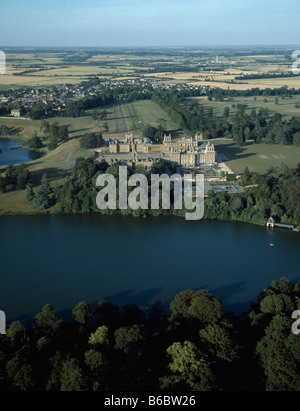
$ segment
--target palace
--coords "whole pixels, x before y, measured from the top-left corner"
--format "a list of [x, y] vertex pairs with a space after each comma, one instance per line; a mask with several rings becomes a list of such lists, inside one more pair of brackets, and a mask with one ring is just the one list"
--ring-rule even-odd
[[213, 165], [216, 161], [216, 154], [214, 146], [208, 141], [204, 141], [202, 134], [194, 136], [196, 138], [182, 138], [178, 140], [172, 140], [171, 135], [164, 135], [163, 144], [154, 144], [147, 138], [134, 138], [132, 134], [126, 134], [124, 139], [111, 139], [109, 142], [109, 150], [111, 154], [116, 154], [116, 157], [122, 158], [122, 154], [131, 153], [135, 159], [138, 158], [138, 154], [143, 154], [145, 160], [145, 155], [158, 157], [171, 161], [179, 165], [189, 167]]

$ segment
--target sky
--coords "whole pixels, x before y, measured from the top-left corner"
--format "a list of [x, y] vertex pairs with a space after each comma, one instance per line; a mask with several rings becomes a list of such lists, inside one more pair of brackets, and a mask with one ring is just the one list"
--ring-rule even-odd
[[293, 45], [300, 44], [300, 27], [299, 20], [300, 4], [299, 0], [165, 0], [53, 0], [49, 1], [39, 0], [0, 0], [0, 46], [37, 46], [110, 47], [217, 46], [244, 45]]

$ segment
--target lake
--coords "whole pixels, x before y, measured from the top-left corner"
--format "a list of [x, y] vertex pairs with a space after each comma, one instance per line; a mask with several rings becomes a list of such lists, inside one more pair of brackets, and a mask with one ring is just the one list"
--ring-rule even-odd
[[0, 138], [0, 166], [5, 166], [15, 164], [23, 163], [31, 161], [41, 157], [41, 154], [37, 151], [29, 149], [23, 149], [19, 142], [11, 139]]
[[8, 320], [32, 318], [47, 303], [52, 304], [60, 315], [67, 313], [79, 302], [83, 300], [93, 305], [100, 299], [106, 299], [118, 305], [134, 303], [141, 305], [161, 300], [168, 306], [176, 294], [185, 289], [207, 289], [222, 300], [224, 309], [239, 313], [249, 308], [248, 302], [256, 298], [260, 290], [269, 286], [272, 280], [284, 276], [294, 281], [300, 281], [299, 263], [300, 233], [278, 229], [271, 232], [264, 227], [240, 223], [213, 221], [187, 221], [173, 217], [141, 219], [125, 217], [90, 215], [50, 215], [46, 216], [5, 216], [0, 218], [1, 249], [0, 298], [0, 309], [6, 312]]

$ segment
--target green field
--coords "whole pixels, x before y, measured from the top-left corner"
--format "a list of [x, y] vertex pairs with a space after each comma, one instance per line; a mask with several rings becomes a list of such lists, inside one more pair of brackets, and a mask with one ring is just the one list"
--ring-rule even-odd
[[[107, 118], [102, 120], [94, 120], [93, 115], [94, 110], [90, 110], [86, 111], [84, 116], [77, 118], [64, 117], [47, 119], [50, 123], [57, 122], [61, 125], [68, 125], [70, 137], [68, 141], [60, 145], [55, 149], [49, 152], [47, 148], [42, 149], [46, 155], [38, 159], [27, 164], [32, 175], [32, 182], [35, 188], [38, 189], [43, 174], [46, 172], [52, 183], [63, 183], [67, 175], [71, 174], [69, 169], [71, 157], [75, 160], [80, 157], [88, 158], [94, 155], [94, 150], [84, 150], [79, 147], [79, 138], [86, 133], [99, 131], [103, 129], [103, 125], [106, 121], [109, 127], [109, 132], [103, 133], [105, 140], [114, 137], [124, 137], [124, 131], [119, 106], [118, 104], [112, 105], [95, 109], [99, 114], [105, 109], [107, 113]], [[160, 119], [166, 119], [166, 126], [168, 131], [175, 131], [179, 129], [176, 125], [158, 105], [150, 100], [131, 102], [122, 104], [128, 130], [138, 137], [141, 136], [144, 125], [149, 124], [157, 126]], [[3, 124], [10, 128], [12, 133], [11, 138], [23, 141], [25, 145], [27, 140], [31, 137], [35, 130], [42, 137], [41, 126], [42, 120], [30, 120], [14, 118], [0, 118], [0, 124]], [[0, 195], [0, 214], [26, 212], [30, 213], [37, 212], [31, 205], [24, 200], [25, 191], [15, 191]]]
[[296, 168], [300, 160], [300, 146], [295, 146], [260, 144], [249, 143], [248, 145], [240, 147], [230, 140], [220, 139], [211, 140], [215, 145], [217, 153], [222, 153], [229, 159], [225, 162], [234, 173], [242, 173], [246, 166], [251, 171], [255, 171], [261, 173], [266, 172], [271, 167], [279, 166], [283, 163], [289, 167]]
[[293, 116], [300, 116], [300, 108], [295, 107], [296, 103], [300, 105], [300, 95], [295, 95], [290, 98], [285, 98], [283, 99], [280, 97], [277, 104], [275, 104], [275, 96], [257, 96], [255, 100], [254, 97], [236, 97], [229, 99], [224, 99], [224, 101], [210, 101], [205, 97], [194, 97], [187, 99], [191, 101], [195, 100], [204, 106], [213, 108], [213, 112], [216, 117], [223, 120], [223, 112], [225, 107], [229, 107], [231, 118], [237, 112], [237, 108], [231, 105], [243, 104], [247, 105], [246, 113], [250, 114], [252, 109], [258, 110], [261, 108], [265, 108], [269, 109], [271, 114], [275, 112], [279, 112], [287, 119]]
[[157, 127], [160, 119], [166, 120], [166, 131], [178, 131], [178, 126], [172, 121], [164, 110], [160, 108], [157, 104], [150, 100], [143, 100], [141, 101], [137, 101], [130, 103], [125, 103], [125, 115], [128, 121], [130, 130], [140, 132], [143, 130], [144, 126], [148, 124], [152, 126]]
[[[155, 127], [159, 126], [159, 120], [163, 119], [166, 120], [166, 130], [176, 132], [178, 131], [178, 127], [169, 117], [165, 111], [160, 108], [157, 104], [150, 100], [141, 100], [127, 103], [129, 102], [123, 102], [122, 105], [124, 115], [128, 131], [133, 133], [137, 137], [141, 136], [145, 125], [149, 124]], [[119, 105], [115, 104], [95, 109], [100, 114], [105, 109], [107, 113], [107, 118], [102, 120], [99, 119], [95, 121], [91, 118], [94, 110], [87, 111], [85, 116], [90, 116], [90, 121], [94, 121], [95, 126], [99, 129], [103, 128], [104, 123], [108, 124], [109, 132], [102, 133], [107, 141], [109, 138], [122, 137], [124, 136], [124, 130]]]

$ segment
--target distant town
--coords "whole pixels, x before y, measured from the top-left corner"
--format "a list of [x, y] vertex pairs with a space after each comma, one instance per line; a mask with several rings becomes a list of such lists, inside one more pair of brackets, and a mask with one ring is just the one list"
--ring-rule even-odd
[[[139, 93], [144, 94], [147, 89], [156, 90], [194, 90], [204, 94], [210, 87], [190, 85], [185, 83], [179, 84], [175, 82], [160, 82], [148, 79], [132, 80], [131, 79], [118, 81], [104, 81], [100, 82], [97, 78], [90, 81], [86, 81], [79, 84], [60, 84], [50, 87], [37, 88], [37, 87], [31, 89], [27, 87], [23, 89], [11, 90], [0, 93], [0, 115], [8, 115], [14, 117], [21, 117], [25, 116], [30, 117], [30, 112], [33, 107], [38, 107], [42, 110], [40, 117], [51, 117], [64, 115], [67, 103], [74, 102], [93, 96], [98, 96], [105, 92], [123, 88], [128, 89], [132, 88]], [[126, 93], [119, 92], [119, 99], [126, 98]]]

